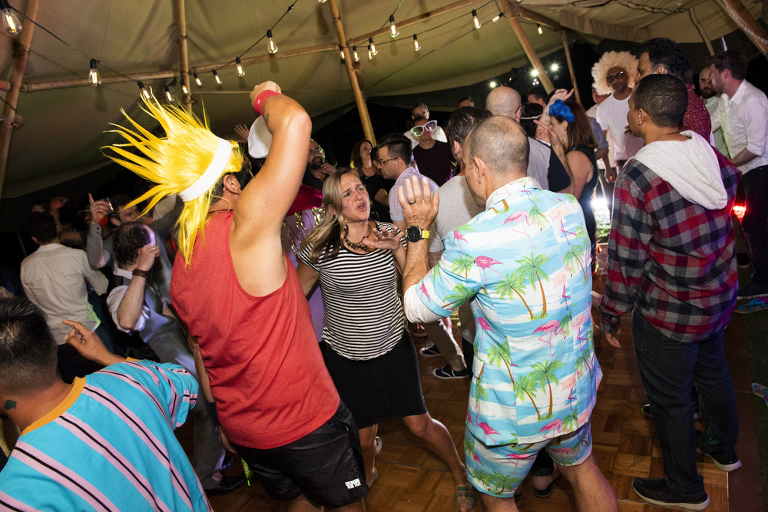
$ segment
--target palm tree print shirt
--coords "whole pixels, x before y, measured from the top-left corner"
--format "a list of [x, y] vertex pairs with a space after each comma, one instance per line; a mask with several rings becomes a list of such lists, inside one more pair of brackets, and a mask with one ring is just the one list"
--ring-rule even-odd
[[589, 421], [602, 373], [595, 357], [592, 343], [590, 245], [581, 208], [573, 196], [541, 190], [535, 180], [526, 177], [511, 182], [497, 190], [487, 199], [485, 211], [447, 236], [443, 258], [416, 287], [415, 293], [424, 305], [437, 315], [446, 317], [470, 298], [477, 329], [474, 342], [475, 356], [466, 427], [487, 445], [537, 442], [572, 432]]

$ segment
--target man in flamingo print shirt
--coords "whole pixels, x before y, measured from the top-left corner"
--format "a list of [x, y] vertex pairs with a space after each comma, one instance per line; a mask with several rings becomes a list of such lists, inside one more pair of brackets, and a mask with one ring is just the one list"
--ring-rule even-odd
[[515, 489], [526, 476], [539, 450], [546, 449], [574, 488], [579, 510], [617, 511], [616, 497], [591, 456], [590, 418], [602, 374], [595, 357], [592, 343], [590, 254], [583, 214], [574, 197], [542, 190], [526, 174], [528, 146], [524, 131], [514, 120], [497, 115], [477, 125], [462, 145], [467, 184], [474, 198], [485, 210], [463, 227], [460, 241], [454, 232], [447, 237], [442, 259], [427, 273], [427, 243], [419, 240], [419, 232], [428, 228], [438, 209], [438, 196], [424, 197], [415, 178], [406, 183], [408, 201], [399, 194], [410, 239], [404, 274], [404, 306], [409, 321], [427, 322], [447, 316], [470, 298], [478, 330], [474, 340], [475, 356], [465, 439], [468, 480], [480, 491], [485, 510], [517, 510], [512, 497]]

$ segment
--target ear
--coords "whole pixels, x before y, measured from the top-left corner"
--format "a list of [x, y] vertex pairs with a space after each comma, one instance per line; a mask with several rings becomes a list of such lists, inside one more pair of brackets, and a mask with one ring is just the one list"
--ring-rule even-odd
[[488, 169], [485, 163], [480, 159], [476, 155], [473, 158], [473, 164], [476, 170], [477, 180], [478, 184], [482, 183], [487, 175]]
[[239, 195], [241, 192], [240, 184], [233, 174], [226, 174], [223, 179], [223, 185], [226, 190], [232, 194]]
[[330, 213], [335, 215], [336, 214], [335, 209], [332, 204], [331, 206], [330, 204], [326, 206], [327, 211]]
[[460, 159], [462, 154], [462, 146], [456, 141], [452, 141], [452, 151], [455, 158]]
[[121, 223], [119, 219], [114, 217], [110, 217], [110, 221], [112, 225], [116, 226], [116, 227], [120, 225], [120, 223]]
[[38, 245], [43, 245], [33, 236], [31, 236], [32, 240]]
[[667, 68], [666, 68], [664, 64], [659, 64], [654, 72], [656, 74], [669, 74], [669, 72]]

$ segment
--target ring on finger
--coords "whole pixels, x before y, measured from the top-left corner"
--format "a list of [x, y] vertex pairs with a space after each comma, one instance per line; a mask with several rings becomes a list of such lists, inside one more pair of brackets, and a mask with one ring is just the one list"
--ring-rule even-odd
[[408, 204], [411, 205], [415, 204], [416, 202], [416, 200], [412, 200], [414, 201], [409, 201]]

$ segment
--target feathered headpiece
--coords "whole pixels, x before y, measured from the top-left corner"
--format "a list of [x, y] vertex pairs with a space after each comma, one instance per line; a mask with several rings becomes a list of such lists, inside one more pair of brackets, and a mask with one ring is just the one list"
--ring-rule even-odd
[[634, 88], [634, 80], [637, 73], [638, 65], [638, 60], [630, 52], [626, 51], [618, 52], [612, 51], [604, 54], [596, 64], [592, 67], [592, 76], [594, 80], [594, 86], [599, 95], [611, 94], [613, 92], [606, 79], [609, 70], [615, 67], [619, 67], [625, 70], [628, 76], [628, 86]]
[[[129, 205], [133, 205], [151, 198], [144, 215], [159, 201], [170, 194], [178, 194], [185, 202], [179, 221], [179, 250], [188, 265], [198, 231], [203, 231], [207, 221], [210, 204], [217, 199], [212, 193], [221, 175], [240, 171], [243, 164], [243, 156], [237, 143], [219, 138], [210, 131], [205, 113], [202, 122], [191, 112], [169, 105], [161, 105], [154, 97], [145, 101], [144, 111], [158, 122], [166, 134], [164, 138], [156, 136], [144, 128], [122, 111], [134, 129], [118, 126], [113, 132], [120, 134], [127, 142], [105, 147], [113, 151], [120, 157], [107, 154], [107, 157], [156, 185]], [[130, 147], [139, 151], [129, 151]]]

